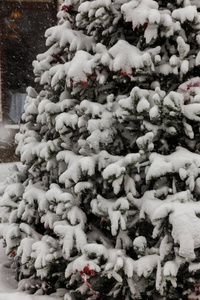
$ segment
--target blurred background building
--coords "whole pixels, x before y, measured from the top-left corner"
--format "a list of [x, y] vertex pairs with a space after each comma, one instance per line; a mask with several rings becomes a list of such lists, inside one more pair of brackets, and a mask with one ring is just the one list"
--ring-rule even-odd
[[0, 0], [0, 82], [0, 121], [4, 124], [17, 124], [21, 117], [23, 110], [24, 102], [26, 95], [26, 87], [30, 85], [34, 86], [34, 78], [32, 65], [32, 61], [36, 58], [37, 54], [42, 53], [45, 49], [45, 41], [44, 34], [46, 29], [55, 24], [56, 20], [57, 6], [57, 0], [28, 0], [18, 1]]

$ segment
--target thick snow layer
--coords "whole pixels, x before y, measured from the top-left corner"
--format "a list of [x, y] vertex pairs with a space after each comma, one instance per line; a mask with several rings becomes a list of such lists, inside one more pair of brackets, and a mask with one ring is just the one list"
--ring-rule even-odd
[[[12, 168], [13, 164], [14, 163], [0, 163], [0, 186], [2, 182], [3, 183], [6, 177], [9, 175], [10, 171], [9, 170], [11, 166]], [[16, 163], [19, 165], [20, 165], [20, 163]]]
[[125, 19], [127, 23], [132, 21], [133, 27], [134, 28], [140, 24], [142, 25], [146, 22], [154, 23], [155, 22], [159, 23], [160, 19], [160, 14], [158, 10], [158, 4], [154, 1], [150, 1], [142, 0], [141, 2], [133, 0], [129, 2], [122, 5], [122, 11], [125, 15]]
[[174, 18], [177, 20], [178, 20], [182, 23], [183, 23], [187, 20], [189, 21], [193, 21], [196, 16], [197, 18], [197, 10], [196, 6], [191, 6], [191, 5], [189, 6], [185, 6], [187, 7], [177, 9], [173, 11], [172, 16]]
[[[131, 45], [127, 42], [123, 40], [119, 40], [111, 49], [110, 47], [109, 53], [113, 58], [113, 70], [115, 71], [122, 70], [128, 74], [132, 74], [132, 68], [138, 69], [149, 66], [153, 71], [154, 70], [154, 66], [151, 57], [150, 53], [144, 53], [134, 46]], [[157, 49], [155, 47], [154, 51], [159, 51], [160, 49], [161, 48]]]

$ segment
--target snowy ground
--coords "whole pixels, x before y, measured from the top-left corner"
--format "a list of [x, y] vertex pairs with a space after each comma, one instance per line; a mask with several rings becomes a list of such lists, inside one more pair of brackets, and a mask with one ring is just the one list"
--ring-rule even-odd
[[[15, 270], [13, 270], [8, 267], [9, 263], [8, 264], [8, 259], [4, 252], [1, 241], [0, 242], [0, 300], [56, 300], [60, 298], [58, 298], [47, 296], [31, 295], [25, 294], [27, 293], [17, 291], [17, 287], [18, 285], [15, 279]], [[2, 185], [4, 181], [5, 177], [9, 175], [9, 167], [13, 164], [11, 163], [1, 164], [0, 162], [0, 185]], [[19, 164], [21, 163], [16, 163]]]

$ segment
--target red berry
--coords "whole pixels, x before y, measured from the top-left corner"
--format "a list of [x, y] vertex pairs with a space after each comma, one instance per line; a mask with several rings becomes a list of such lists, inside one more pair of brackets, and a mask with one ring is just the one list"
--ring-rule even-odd
[[88, 82], [84, 81], [81, 81], [81, 83], [85, 85], [87, 88], [88, 86]]
[[61, 9], [63, 11], [65, 11], [69, 13], [72, 11], [72, 6], [71, 5], [67, 6], [69, 5], [63, 5]]
[[190, 103], [190, 99], [186, 99], [188, 100], [184, 100], [184, 105], [186, 105]]
[[84, 273], [88, 275], [90, 274], [90, 270], [88, 266], [85, 266], [83, 270]]

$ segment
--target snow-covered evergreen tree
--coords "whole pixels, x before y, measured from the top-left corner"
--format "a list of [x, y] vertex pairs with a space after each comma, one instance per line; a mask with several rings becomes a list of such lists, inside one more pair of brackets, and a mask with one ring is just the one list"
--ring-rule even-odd
[[200, 14], [197, 1], [181, 0], [168, 1], [140, 0], [65, 0], [58, 14], [58, 25], [46, 31], [47, 52], [38, 55], [34, 65], [36, 80], [41, 86], [40, 92], [29, 87], [23, 118], [26, 122], [25, 130], [17, 135], [17, 152], [21, 155], [22, 169], [13, 168], [12, 173], [1, 189], [0, 210], [0, 234], [4, 242], [7, 254], [13, 257], [20, 288], [32, 292], [53, 294], [66, 300], [89, 299], [121, 300], [142, 299], [186, 299], [199, 279], [200, 269], [200, 157], [199, 153], [200, 143], [200, 53]]

